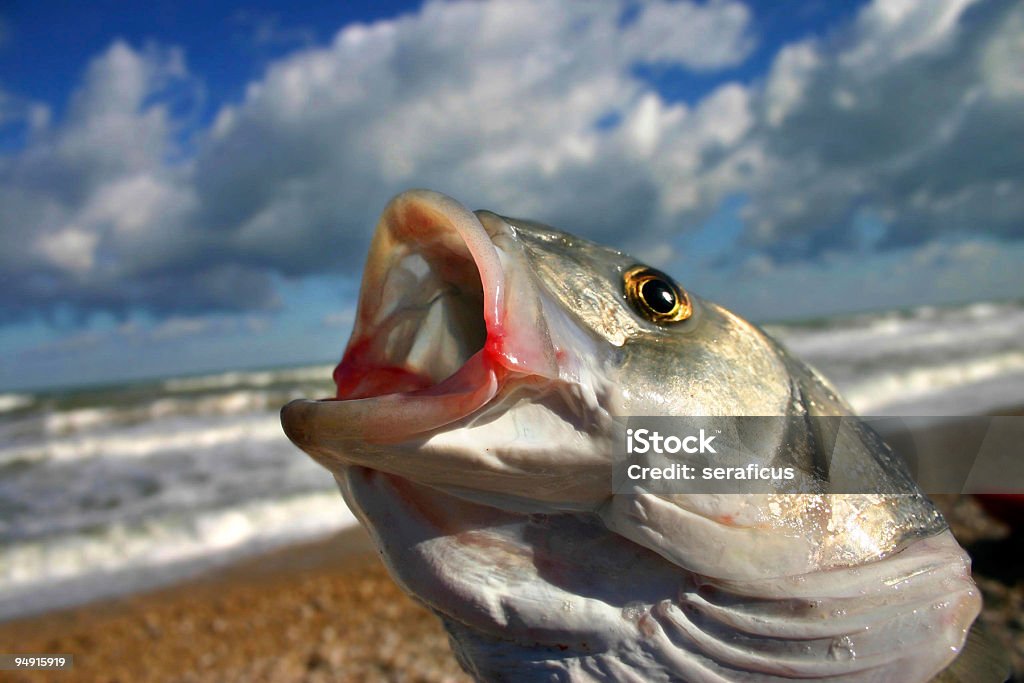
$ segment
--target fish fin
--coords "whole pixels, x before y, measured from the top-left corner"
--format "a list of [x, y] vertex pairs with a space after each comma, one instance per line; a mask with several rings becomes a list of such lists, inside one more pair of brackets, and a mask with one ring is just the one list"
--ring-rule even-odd
[[960, 653], [947, 668], [931, 679], [931, 683], [1002, 683], [1010, 679], [1011, 667], [1007, 650], [979, 621], [975, 621], [969, 632], [964, 646]]

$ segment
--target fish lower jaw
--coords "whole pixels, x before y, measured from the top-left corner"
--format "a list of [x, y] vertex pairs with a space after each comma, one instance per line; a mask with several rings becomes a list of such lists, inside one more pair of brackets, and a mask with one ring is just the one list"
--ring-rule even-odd
[[[502, 385], [483, 385], [480, 396], [405, 394], [346, 401], [296, 402], [285, 408], [285, 423], [293, 426], [288, 435], [333, 473], [354, 466], [377, 470], [418, 484], [456, 493], [459, 497], [494, 507], [521, 512], [589, 511], [597, 509], [611, 494], [612, 439], [618, 423], [579, 386], [509, 374]], [[453, 414], [451, 407], [430, 408], [431, 402], [464, 401], [466, 415], [437, 429], [427, 429], [436, 418], [428, 410]], [[390, 415], [402, 414], [402, 424], [388, 424]], [[373, 414], [350, 419], [354, 411], [363, 409]], [[404, 430], [415, 430], [412, 438], [402, 438]], [[484, 403], [476, 411], [467, 411], [476, 402]]]

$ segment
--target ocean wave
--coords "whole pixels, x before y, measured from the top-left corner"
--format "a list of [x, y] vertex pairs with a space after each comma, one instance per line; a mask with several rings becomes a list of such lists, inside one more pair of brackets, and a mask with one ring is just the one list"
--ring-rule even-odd
[[809, 331], [839, 329], [873, 330], [877, 333], [897, 332], [901, 324], [920, 322], [933, 322], [943, 320], [964, 320], [979, 321], [1004, 317], [1024, 311], [1024, 300], [1019, 301], [984, 301], [960, 304], [927, 305], [898, 309], [869, 311], [831, 316], [770, 323], [764, 326], [775, 329], [800, 330]]
[[35, 401], [35, 397], [29, 394], [6, 393], [0, 395], [0, 414], [10, 412], [31, 406]]
[[43, 424], [46, 434], [55, 435], [86, 430], [114, 423], [125, 413], [113, 407], [93, 407], [91, 408], [81, 408], [48, 414], [43, 417]]
[[931, 398], [961, 387], [965, 387], [994, 378], [1021, 374], [1019, 400], [1024, 403], [1024, 351], [1009, 351], [989, 356], [937, 365], [910, 367], [897, 371], [875, 375], [863, 380], [849, 383], [840, 383], [839, 388], [856, 411], [862, 414], [869, 414], [893, 403], [910, 405], [916, 400]]
[[991, 304], [976, 304], [960, 310], [934, 311], [925, 316], [919, 311], [913, 316], [885, 316], [853, 326], [844, 323], [811, 329], [795, 326], [769, 326], [768, 330], [796, 354], [816, 364], [857, 359], [879, 366], [888, 365], [890, 360], [904, 365], [908, 355], [943, 352], [943, 358], [976, 356], [1021, 347], [1020, 339], [1024, 336], [1024, 310]]
[[115, 524], [89, 535], [62, 535], [7, 545], [0, 552], [0, 618], [61, 607], [105, 595], [112, 595], [146, 588], [187, 575], [199, 564], [208, 565], [290, 542], [323, 536], [355, 524], [355, 519], [335, 491], [275, 500], [257, 500], [233, 507], [190, 516], [182, 512], [132, 525]]
[[15, 462], [71, 461], [92, 458], [145, 458], [159, 452], [193, 450], [198, 451], [239, 442], [257, 443], [286, 440], [276, 411], [246, 417], [212, 422], [208, 420], [169, 419], [149, 421], [130, 427], [98, 433], [77, 434], [65, 437], [34, 440], [0, 449], [0, 464]]
[[[288, 539], [325, 533], [353, 522], [335, 492], [317, 490], [331, 486], [330, 477], [286, 441], [277, 412], [289, 399], [322, 395], [330, 390], [331, 365], [257, 371], [235, 371], [78, 391], [0, 394], [0, 514], [0, 607], [0, 616], [60, 605], [61, 601], [85, 599], [173, 579], [200, 566]], [[1024, 308], [1019, 304], [981, 303], [962, 306], [932, 306], [769, 327], [769, 331], [801, 358], [820, 368], [863, 415], [963, 414], [1024, 401]]]
[[276, 384], [310, 382], [321, 381], [332, 376], [333, 365], [317, 365], [275, 370], [247, 371], [233, 371], [192, 377], [172, 378], [163, 381], [161, 385], [164, 391], [176, 393], [181, 392], [195, 392], [240, 387], [267, 387]]
[[301, 386], [267, 390], [243, 390], [191, 396], [166, 396], [133, 401], [121, 401], [113, 405], [102, 405], [61, 409], [43, 408], [0, 422], [0, 442], [55, 439], [127, 429], [137, 425], [179, 417], [221, 417], [240, 416], [279, 411], [280, 406], [295, 398], [323, 395], [329, 392], [322, 386]]

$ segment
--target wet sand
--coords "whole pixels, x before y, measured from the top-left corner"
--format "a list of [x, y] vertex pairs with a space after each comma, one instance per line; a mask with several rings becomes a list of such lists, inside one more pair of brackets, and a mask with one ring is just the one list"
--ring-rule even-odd
[[0, 672], [0, 681], [98, 681], [129, 683], [149, 681], [363, 681], [468, 682], [455, 661], [440, 623], [431, 613], [400, 591], [387, 575], [363, 530], [355, 528], [320, 542], [286, 548], [160, 591], [105, 601], [72, 609], [0, 624], [0, 653], [71, 653], [74, 657], [74, 670], [24, 673]]
[[[0, 680], [27, 681], [301, 681], [469, 681], [456, 664], [440, 624], [427, 610], [403, 594], [388, 577], [363, 531], [354, 529], [324, 541], [282, 549], [174, 587], [12, 622], [0, 623], [0, 652], [71, 653], [75, 658], [74, 671], [24, 674], [0, 673]], [[987, 603], [981, 618], [1012, 654], [1019, 681], [1024, 676], [1024, 538], [987, 514], [971, 496], [937, 496], [937, 500], [959, 539], [975, 557], [975, 575]]]

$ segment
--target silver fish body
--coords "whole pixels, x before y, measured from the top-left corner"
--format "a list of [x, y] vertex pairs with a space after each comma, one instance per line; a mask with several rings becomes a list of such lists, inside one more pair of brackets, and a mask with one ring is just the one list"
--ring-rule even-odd
[[916, 492], [900, 461], [880, 441], [855, 429], [841, 444], [849, 472], [867, 488], [911, 493], [833, 494], [815, 466], [816, 439], [768, 435], [769, 447], [816, 486], [816, 493], [696, 494], [611, 493], [612, 446], [624, 416], [655, 415], [824, 417], [852, 415], [834, 389], [755, 326], [712, 303], [679, 290], [686, 317], [667, 324], [637, 309], [623, 285], [638, 265], [634, 258], [543, 225], [467, 209], [442, 194], [419, 190], [395, 197], [380, 219], [367, 262], [353, 335], [335, 375], [338, 397], [322, 401], [295, 401], [281, 411], [285, 431], [294, 442], [335, 474], [346, 501], [373, 536], [395, 580], [443, 619], [462, 666], [480, 680], [773, 681], [781, 680], [926, 681], [945, 669], [960, 652], [982, 603], [966, 556], [927, 497]]

